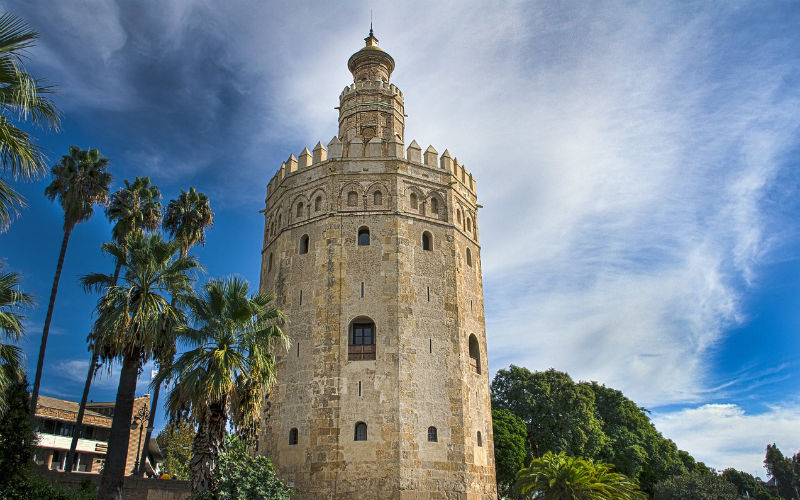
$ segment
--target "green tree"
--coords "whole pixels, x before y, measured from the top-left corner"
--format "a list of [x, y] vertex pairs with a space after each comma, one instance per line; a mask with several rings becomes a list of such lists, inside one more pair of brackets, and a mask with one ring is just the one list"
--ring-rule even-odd
[[96, 342], [102, 346], [101, 361], [121, 360], [122, 364], [115, 405], [115, 417], [112, 423], [104, 471], [101, 477], [98, 500], [119, 500], [121, 496], [136, 384], [139, 371], [144, 363], [151, 359], [161, 340], [163, 317], [178, 322], [183, 322], [183, 312], [169, 303], [168, 296], [180, 296], [192, 293], [190, 274], [200, 267], [192, 257], [176, 257], [179, 250], [177, 243], [167, 242], [157, 235], [134, 235], [128, 241], [126, 252], [114, 256], [122, 260], [123, 271], [118, 286], [112, 286], [113, 275], [93, 274], [82, 277], [84, 288], [106, 291], [97, 305]]
[[159, 373], [151, 385], [160, 384], [168, 378], [176, 381], [167, 399], [167, 405], [172, 418], [190, 418], [197, 423], [197, 432], [193, 440], [191, 461], [192, 491], [198, 493], [207, 490], [214, 494], [216, 485], [213, 473], [219, 458], [225, 447], [225, 434], [229, 420], [235, 431], [247, 439], [253, 438], [262, 413], [262, 405], [271, 386], [275, 380], [275, 359], [272, 350], [279, 345], [288, 348], [289, 340], [281, 327], [285, 320], [283, 313], [272, 305], [272, 298], [259, 294], [248, 296], [248, 283], [234, 276], [223, 281], [213, 279], [203, 286], [201, 294], [186, 300], [196, 328], [184, 327], [179, 332], [180, 338], [191, 348]]
[[33, 457], [35, 438], [29, 412], [30, 398], [27, 388], [28, 384], [24, 374], [9, 365], [3, 364], [0, 369], [9, 382], [6, 391], [6, 397], [8, 404], [8, 409], [0, 417], [0, 468], [3, 472], [0, 476], [0, 499], [5, 497], [1, 494], [16, 484], [26, 480]]
[[[132, 184], [125, 179], [124, 186], [111, 195], [106, 214], [110, 221], [115, 223], [112, 229], [112, 236], [118, 248], [115, 253], [125, 253], [128, 238], [136, 234], [142, 235], [144, 231], [154, 231], [159, 227], [162, 216], [161, 193], [155, 185], [151, 185], [149, 177], [137, 177]], [[96, 346], [93, 335], [89, 335], [91, 358], [77, 417], [70, 448], [66, 461], [65, 470], [71, 473], [78, 440], [83, 434], [83, 419], [90, 389], [98, 364], [100, 353]], [[116, 259], [115, 270], [113, 276], [112, 286], [116, 286], [122, 263], [121, 259]], [[145, 442], [149, 442], [151, 422], [148, 429], [148, 436]], [[139, 463], [145, 463], [144, 455]], [[145, 447], [142, 454], [147, 453]], [[104, 245], [104, 249], [111, 248]]]
[[606, 438], [601, 428], [601, 422], [596, 418], [594, 394], [588, 387], [575, 384], [568, 374], [551, 369], [544, 372], [532, 373], [525, 368], [511, 365], [508, 370], [500, 369], [491, 383], [492, 407], [500, 409], [507, 409], [526, 422], [528, 428], [527, 439], [527, 447], [533, 456], [539, 457], [548, 451], [555, 453], [564, 452], [572, 456], [595, 457], [604, 445]]
[[569, 456], [563, 453], [555, 454], [548, 452], [541, 457], [533, 459], [528, 467], [519, 470], [516, 486], [522, 495], [528, 495], [535, 500], [646, 500], [647, 496], [639, 490], [638, 485], [624, 475], [613, 472], [611, 465], [582, 458]]
[[189, 463], [191, 459], [191, 453], [192, 441], [195, 434], [195, 430], [193, 426], [187, 422], [173, 422], [168, 424], [158, 435], [156, 439], [163, 455], [162, 470], [179, 479], [185, 480], [189, 480]]
[[227, 450], [220, 455], [217, 467], [214, 472], [214, 477], [217, 487], [215, 492], [207, 490], [192, 497], [191, 500], [287, 500], [291, 499], [292, 489], [276, 476], [274, 468], [270, 460], [263, 456], [251, 456], [247, 451], [246, 441], [235, 435], [231, 435], [228, 440]]
[[655, 485], [654, 500], [738, 500], [739, 496], [736, 487], [718, 475], [700, 472], [693, 472], [668, 478]]
[[34, 412], [37, 404], [45, 353], [57, 290], [70, 234], [78, 223], [88, 220], [92, 215], [95, 204], [104, 204], [108, 201], [109, 187], [112, 177], [107, 171], [108, 159], [103, 157], [97, 149], [82, 150], [76, 146], [70, 146], [69, 155], [64, 155], [59, 163], [52, 168], [53, 181], [45, 188], [45, 194], [51, 201], [57, 198], [64, 212], [63, 237], [43, 330], [32, 394], [32, 412]]
[[[18, 289], [20, 278], [18, 273], [5, 271], [2, 261], [0, 263], [0, 339], [7, 339], [16, 343], [24, 333], [23, 321], [25, 317], [21, 314], [25, 309], [33, 305], [32, 297]], [[0, 343], [0, 385], [0, 416], [2, 416], [8, 406], [6, 395], [7, 390], [24, 372], [22, 361], [22, 352], [20, 348], [13, 344]]]
[[[191, 186], [188, 192], [182, 190], [177, 199], [170, 200], [163, 222], [163, 228], [172, 238], [180, 243], [181, 257], [186, 257], [190, 249], [198, 243], [204, 245], [205, 239], [205, 231], [213, 225], [214, 214], [211, 208], [208, 197]], [[165, 321], [164, 328], [164, 347], [157, 352], [156, 356], [159, 368], [170, 365], [174, 359], [174, 326]], [[157, 413], [160, 390], [160, 384], [152, 389], [152, 402], [148, 428], [146, 432], [146, 442], [149, 442]], [[145, 459], [145, 450], [142, 450], [142, 464]]]
[[769, 475], [775, 479], [777, 483], [778, 492], [784, 499], [795, 499], [800, 498], [800, 453], [796, 454], [792, 459], [785, 457], [775, 444], [767, 446], [764, 463]]
[[[47, 170], [46, 158], [43, 151], [28, 133], [13, 125], [11, 119], [29, 120], [36, 125], [43, 125], [57, 129], [59, 124], [59, 113], [49, 96], [54, 90], [27, 73], [22, 61], [24, 51], [32, 46], [38, 35], [21, 19], [7, 12], [0, 15], [0, 174], [10, 174], [12, 179], [31, 179], [44, 174]], [[0, 232], [5, 231], [20, 206], [24, 206], [25, 202], [21, 195], [10, 186], [4, 178], [0, 175]]]
[[513, 485], [515, 481], [517, 472], [524, 467], [526, 458], [525, 440], [527, 433], [525, 423], [518, 417], [506, 409], [493, 409], [492, 414], [496, 477], [498, 485], [498, 493], [502, 496], [507, 496], [511, 494]]
[[732, 484], [737, 488], [737, 492], [741, 497], [750, 498], [757, 500], [781, 500], [781, 497], [774, 495], [764, 483], [759, 479], [747, 473], [736, 470], [732, 468], [728, 468], [723, 471], [722, 476], [725, 480]]

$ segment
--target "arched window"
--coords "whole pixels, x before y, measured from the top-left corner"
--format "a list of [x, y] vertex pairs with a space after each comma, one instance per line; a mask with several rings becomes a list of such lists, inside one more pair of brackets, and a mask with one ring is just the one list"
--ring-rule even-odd
[[355, 191], [349, 191], [347, 197], [347, 206], [353, 207], [357, 206], [358, 202], [358, 193]]
[[466, 250], [466, 257], [467, 265], [470, 267], [472, 267], [472, 262], [471, 251], [468, 247]]
[[316, 211], [320, 211], [322, 208], [322, 198], [321, 196], [317, 196], [314, 203], [314, 210]]
[[482, 447], [482, 436], [480, 431], [478, 431], [477, 434], [477, 443], [478, 447]]
[[433, 197], [431, 200], [431, 204], [430, 205], [432, 213], [438, 215], [438, 210], [439, 210], [438, 206], [438, 202], [437, 198]]
[[428, 428], [428, 441], [431, 442], [438, 442], [437, 430], [436, 427], [432, 426]]
[[377, 206], [383, 205], [382, 204], [382, 195], [381, 191], [375, 191], [373, 195], [373, 204]]
[[309, 236], [307, 235], [303, 235], [300, 240], [300, 244], [299, 251], [300, 254], [304, 254], [308, 253], [309, 249]]
[[298, 202], [297, 206], [296, 207], [296, 217], [298, 217], [298, 218], [302, 216], [303, 204], [303, 202]]
[[368, 227], [362, 226], [358, 231], [358, 246], [370, 246], [370, 232]]
[[354, 361], [363, 360], [376, 360], [376, 331], [375, 324], [369, 317], [357, 317], [350, 323], [348, 334], [349, 339], [348, 346], [348, 360]]
[[462, 217], [460, 209], [457, 209], [456, 216], [457, 214], [457, 221], [459, 225], [462, 223]]
[[367, 425], [363, 422], [359, 422], [355, 424], [354, 433], [354, 441], [367, 441]]
[[296, 428], [292, 428], [289, 433], [289, 440], [288, 444], [291, 445], [297, 445], [298, 443], [298, 429]]
[[422, 249], [424, 250], [431, 251], [433, 248], [433, 239], [431, 233], [430, 233], [426, 231], [422, 233]]
[[273, 264], [273, 255], [274, 254], [270, 253], [268, 259], [268, 267], [267, 271], [268, 273], [271, 272]]
[[465, 229], [469, 232], [471, 231], [471, 220], [468, 216], [466, 219]]
[[470, 334], [468, 347], [470, 360], [470, 365], [475, 372], [479, 374], [481, 373], [480, 350], [477, 338], [474, 334]]
[[412, 192], [410, 196], [410, 207], [413, 211], [418, 209], [418, 198], [416, 194]]

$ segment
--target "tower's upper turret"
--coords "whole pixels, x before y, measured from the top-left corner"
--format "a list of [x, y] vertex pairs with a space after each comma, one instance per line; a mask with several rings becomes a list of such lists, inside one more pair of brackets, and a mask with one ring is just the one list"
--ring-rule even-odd
[[354, 77], [354, 82], [369, 81], [378, 81], [378, 80], [389, 83], [391, 74], [395, 65], [394, 59], [387, 53], [378, 46], [378, 40], [374, 35], [372, 26], [368, 36], [364, 39], [366, 43], [365, 47], [352, 55], [348, 61], [348, 67]]
[[377, 45], [377, 40], [371, 27], [369, 34], [365, 39], [366, 46], [352, 55], [348, 61], [348, 67], [354, 78], [354, 83], [344, 89], [340, 96], [339, 115], [339, 138], [348, 150], [354, 139], [360, 139], [363, 145], [375, 138], [379, 138], [384, 144], [393, 141], [403, 142], [404, 128], [404, 109], [402, 92], [389, 82], [391, 74], [395, 66], [394, 59]]

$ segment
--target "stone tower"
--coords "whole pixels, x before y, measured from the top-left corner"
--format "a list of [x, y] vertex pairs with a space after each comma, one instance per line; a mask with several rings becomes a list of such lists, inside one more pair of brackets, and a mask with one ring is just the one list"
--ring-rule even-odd
[[269, 398], [258, 450], [272, 458], [281, 476], [293, 484], [300, 499], [495, 499], [496, 493], [480, 255], [475, 179], [446, 149], [441, 156], [431, 145], [423, 152], [415, 140], [404, 148], [404, 94], [389, 80], [395, 63], [370, 30], [365, 46], [347, 61], [355, 82], [344, 88], [339, 99], [339, 134], [328, 143], [289, 157], [267, 185], [260, 291], [274, 295], [288, 317], [292, 348], [277, 355], [277, 383]]

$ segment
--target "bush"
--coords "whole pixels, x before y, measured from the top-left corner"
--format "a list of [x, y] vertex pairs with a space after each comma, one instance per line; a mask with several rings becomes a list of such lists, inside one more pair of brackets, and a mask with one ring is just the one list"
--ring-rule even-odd
[[654, 500], [736, 500], [740, 498], [735, 486], [716, 474], [709, 472], [704, 473], [694, 472], [688, 474], [678, 475], [659, 482], [655, 486]]
[[191, 497], [191, 500], [289, 500], [292, 494], [292, 489], [276, 476], [274, 468], [270, 460], [262, 456], [253, 457], [248, 454], [245, 442], [236, 436], [229, 436], [226, 452], [220, 456], [217, 466], [214, 472], [217, 488], [216, 492], [206, 491]]
[[95, 488], [91, 481], [84, 481], [79, 490], [75, 490], [64, 488], [48, 481], [31, 470], [28, 470], [26, 474], [22, 475], [16, 483], [8, 486], [0, 492], [0, 500], [95, 500], [97, 497]]

